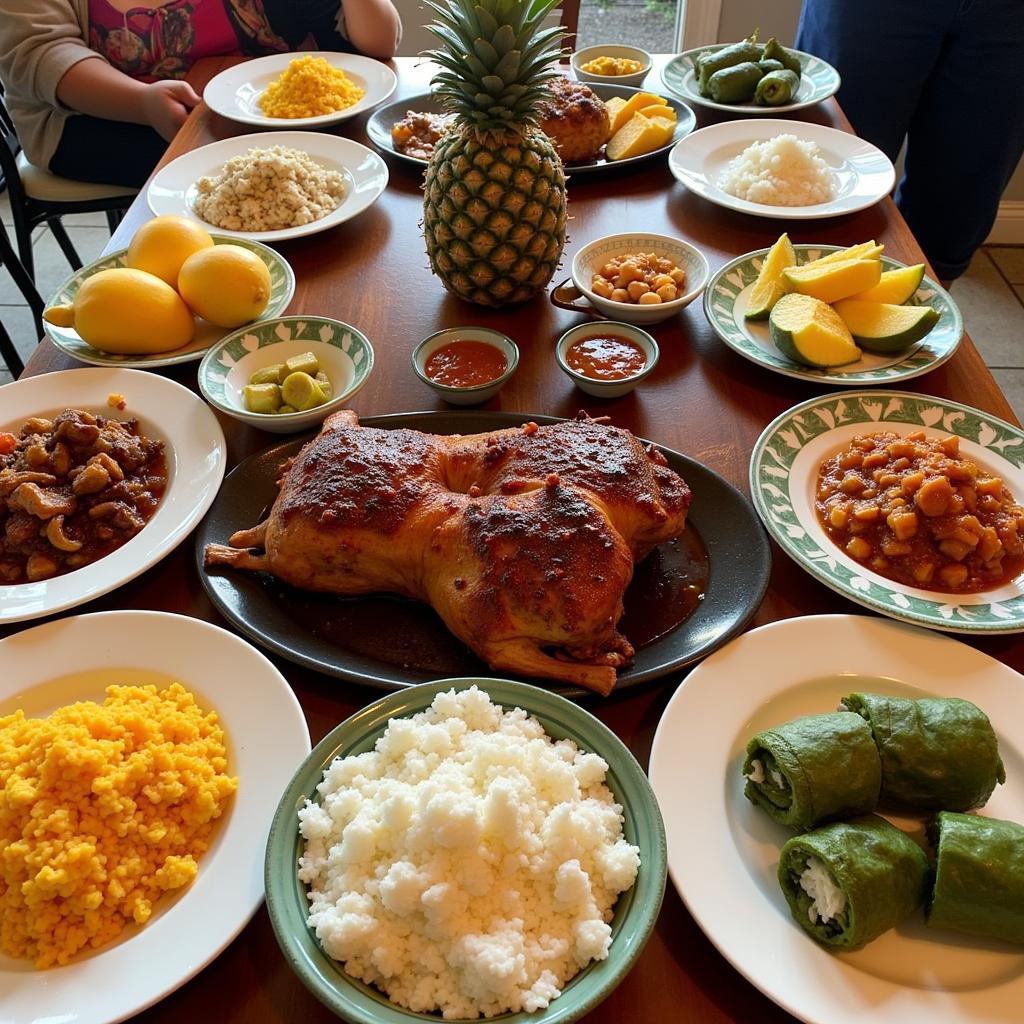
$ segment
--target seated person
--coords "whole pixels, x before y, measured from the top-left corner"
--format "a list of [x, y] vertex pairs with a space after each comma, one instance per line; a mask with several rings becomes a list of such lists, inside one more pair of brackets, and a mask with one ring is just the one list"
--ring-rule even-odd
[[199, 98], [184, 77], [197, 59], [210, 56], [288, 52], [298, 48], [358, 52], [380, 59], [392, 58], [401, 35], [400, 19], [391, 0], [213, 0], [149, 0], [146, 7], [137, 0], [0, 0], [0, 76], [5, 88], [5, 98], [29, 162], [71, 179], [140, 187]]

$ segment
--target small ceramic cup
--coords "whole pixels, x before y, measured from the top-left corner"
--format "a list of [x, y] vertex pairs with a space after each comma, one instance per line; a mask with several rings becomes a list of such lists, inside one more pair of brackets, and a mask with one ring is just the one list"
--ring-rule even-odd
[[[636, 47], [618, 44], [602, 44], [584, 48], [573, 53], [570, 61], [572, 70], [577, 80], [590, 84], [600, 84], [639, 87], [651, 70], [652, 62], [651, 54], [644, 50]], [[642, 66], [640, 71], [622, 75], [599, 74], [582, 70], [583, 65], [600, 56], [626, 58], [640, 62]]]
[[[631, 324], [613, 321], [597, 321], [576, 326], [564, 333], [556, 345], [556, 358], [562, 370], [571, 378], [578, 388], [588, 394], [600, 398], [617, 398], [629, 393], [656, 367], [660, 355], [659, 348], [654, 338], [645, 331]], [[640, 347], [646, 356], [645, 365], [632, 376], [614, 380], [601, 380], [588, 377], [567, 364], [567, 352], [573, 344], [585, 338], [608, 335], [624, 337]]]
[[[481, 327], [467, 326], [447, 328], [431, 334], [417, 345], [412, 355], [413, 368], [419, 378], [436, 391], [443, 400], [453, 405], [472, 405], [484, 402], [493, 397], [513, 375], [519, 363], [519, 350], [514, 341], [506, 335], [494, 330]], [[431, 379], [426, 372], [427, 361], [438, 349], [458, 340], [481, 342], [496, 347], [506, 358], [506, 368], [498, 377], [486, 383], [474, 386], [460, 387], [443, 384]]]

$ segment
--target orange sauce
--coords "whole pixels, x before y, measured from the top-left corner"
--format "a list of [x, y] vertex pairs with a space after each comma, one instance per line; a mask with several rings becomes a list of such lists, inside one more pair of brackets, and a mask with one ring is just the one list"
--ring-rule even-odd
[[590, 379], [612, 381], [632, 377], [643, 369], [647, 361], [645, 352], [638, 344], [623, 336], [610, 334], [588, 336], [573, 343], [566, 352], [565, 359], [569, 367]]
[[486, 342], [464, 339], [458, 339], [443, 346], [429, 356], [425, 365], [425, 374], [434, 382], [451, 387], [472, 387], [486, 384], [498, 378], [507, 368], [507, 360], [503, 352], [493, 345]]

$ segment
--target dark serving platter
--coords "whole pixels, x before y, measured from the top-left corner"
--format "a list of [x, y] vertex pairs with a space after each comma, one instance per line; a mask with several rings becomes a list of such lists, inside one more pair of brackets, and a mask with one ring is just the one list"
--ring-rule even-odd
[[[427, 160], [407, 155], [395, 149], [391, 135], [391, 127], [409, 112], [441, 113], [444, 107], [431, 93], [423, 93], [377, 108], [367, 121], [366, 129], [370, 140], [381, 152], [413, 165], [426, 167]], [[640, 163], [667, 152], [679, 141], [691, 133], [696, 125], [696, 117], [692, 107], [669, 95], [664, 97], [676, 114], [676, 126], [671, 139], [667, 144], [648, 153], [618, 161], [608, 161], [602, 156], [594, 160], [566, 165], [566, 173], [570, 178], [576, 175], [611, 172]], [[627, 98], [641, 90], [627, 86], [585, 83], [604, 101], [616, 97]]]
[[[306, 436], [273, 445], [240, 463], [226, 478], [211, 509], [196, 533], [196, 555], [202, 584], [218, 610], [250, 639], [287, 659], [332, 676], [388, 690], [446, 677], [496, 675], [449, 632], [430, 606], [391, 595], [344, 597], [296, 590], [268, 576], [219, 567], [207, 571], [202, 562], [207, 543], [225, 543], [234, 531], [256, 525], [275, 499], [280, 465], [311, 438]], [[619, 627], [638, 649], [633, 664], [619, 673], [617, 691], [672, 673], [704, 657], [741, 632], [760, 604], [770, 576], [771, 560], [768, 538], [749, 500], [716, 473], [680, 453], [662, 448], [670, 466], [684, 477], [694, 494], [686, 532], [680, 540], [663, 544], [639, 565], [625, 599], [625, 614]], [[558, 423], [556, 418], [509, 413], [440, 411], [369, 417], [361, 425], [386, 429], [407, 428], [442, 434], [469, 434], [517, 426], [531, 420], [539, 424]], [[570, 684], [547, 682], [554, 691], [572, 698], [587, 692]], [[696, 599], [694, 581], [706, 575], [703, 598]], [[671, 609], [693, 609], [681, 623]]]

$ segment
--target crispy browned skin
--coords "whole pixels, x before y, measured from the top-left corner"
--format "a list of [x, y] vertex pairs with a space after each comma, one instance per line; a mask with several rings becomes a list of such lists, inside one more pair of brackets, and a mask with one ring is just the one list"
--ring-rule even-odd
[[230, 537], [231, 546], [209, 545], [205, 562], [266, 571], [296, 587], [348, 595], [387, 591], [430, 602], [449, 628], [494, 669], [568, 681], [606, 693], [614, 686], [617, 668], [630, 660], [634, 649], [616, 628], [635, 560], [684, 529], [690, 490], [656, 450], [647, 451], [630, 432], [587, 420], [538, 427], [534, 425], [482, 434], [449, 436], [359, 427], [355, 414], [345, 410], [328, 418], [321, 432], [284, 471], [279, 495], [266, 522]]
[[560, 76], [550, 83], [552, 97], [542, 100], [538, 105], [539, 126], [554, 142], [564, 163], [578, 162], [595, 158], [610, 136], [611, 120], [605, 105], [587, 85]]

